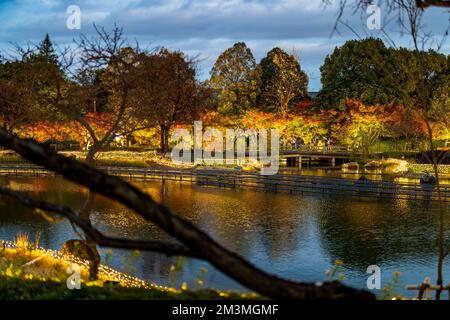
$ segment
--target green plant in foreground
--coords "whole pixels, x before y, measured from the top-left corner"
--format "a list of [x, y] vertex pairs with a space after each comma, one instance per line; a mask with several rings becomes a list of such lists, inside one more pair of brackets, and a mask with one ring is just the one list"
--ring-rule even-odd
[[21, 277], [0, 275], [0, 300], [38, 300], [42, 299], [47, 300], [71, 300], [75, 299], [100, 300], [116, 300], [169, 299], [198, 299], [202, 300], [209, 299], [262, 299], [261, 296], [251, 293], [244, 293], [228, 291], [224, 292], [213, 289], [209, 289], [178, 291], [172, 290], [170, 291], [157, 289], [127, 288], [119, 286], [110, 285], [98, 286], [82, 286], [80, 290], [68, 290], [65, 281], [55, 281], [51, 279], [25, 279]]
[[343, 264], [344, 264], [342, 260], [335, 260], [333, 267], [329, 270], [325, 270], [325, 274], [328, 278], [329, 281], [343, 281], [345, 280], [345, 276], [343, 272], [345, 269], [343, 268]]
[[110, 260], [112, 256], [113, 252], [112, 254], [112, 250], [108, 250], [106, 253], [105, 257], [104, 264], [105, 265], [109, 267], [110, 265]]
[[182, 256], [179, 256], [175, 258], [174, 264], [172, 264], [169, 270], [168, 278], [168, 282], [170, 287], [174, 287], [176, 282], [184, 268], [185, 263], [186, 259]]
[[201, 267], [196, 277], [195, 283], [196, 285], [196, 289], [199, 289], [203, 287], [204, 285], [205, 276], [208, 271], [206, 268], [202, 267]]
[[125, 268], [124, 273], [131, 276], [134, 276], [136, 271], [136, 267], [135, 267], [137, 260], [140, 255], [140, 252], [136, 250], [132, 252], [129, 258], [128, 258], [125, 256], [122, 257], [122, 262]]
[[382, 288], [383, 293], [380, 297], [381, 300], [386, 300], [401, 299], [402, 297], [401, 295], [396, 293], [396, 290], [400, 282], [401, 273], [396, 271], [393, 274], [392, 282], [391, 280], [386, 286]]
[[[89, 282], [87, 270], [82, 269], [82, 285], [81, 290], [69, 290], [66, 285], [67, 275], [67, 264], [49, 255], [43, 255], [44, 250], [29, 250], [29, 245], [21, 246], [26, 249], [4, 248], [0, 240], [0, 300], [7, 299], [49, 299], [53, 300], [68, 299], [113, 299], [204, 299], [261, 299], [262, 297], [254, 293], [227, 291], [221, 291], [211, 288], [188, 288], [187, 284], [183, 284], [180, 290], [165, 287], [143, 288], [129, 287], [118, 282], [117, 277], [111, 278], [103, 275], [99, 281]], [[139, 256], [139, 252], [135, 251], [131, 255], [127, 255], [124, 259], [128, 273], [134, 273], [136, 260]], [[176, 267], [180, 272], [184, 267], [184, 257], [175, 262]], [[23, 245], [29, 243], [26, 236], [17, 236]], [[202, 280], [207, 269], [201, 269], [198, 278]], [[112, 253], [106, 252], [108, 262]], [[30, 261], [35, 261], [31, 264], [27, 265]]]

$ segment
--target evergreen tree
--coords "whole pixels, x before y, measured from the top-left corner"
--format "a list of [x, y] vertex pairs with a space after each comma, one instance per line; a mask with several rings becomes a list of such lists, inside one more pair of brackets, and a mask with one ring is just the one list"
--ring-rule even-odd
[[41, 57], [42, 60], [46, 62], [54, 64], [58, 64], [58, 57], [55, 50], [52, 42], [48, 33], [47, 33], [43, 41], [39, 44], [37, 48], [38, 53], [38, 57]]
[[313, 102], [316, 107], [322, 109], [338, 109], [343, 111], [347, 110], [346, 100], [350, 99], [359, 101], [366, 105], [379, 105], [391, 103], [405, 106], [409, 108], [416, 108], [420, 96], [427, 92], [426, 96], [420, 99], [429, 101], [432, 97], [433, 92], [444, 80], [442, 75], [446, 75], [447, 60], [445, 56], [431, 50], [426, 52], [413, 51], [403, 48], [398, 49], [386, 47], [381, 39], [368, 38], [361, 40], [349, 40], [343, 46], [336, 48], [332, 54], [326, 57], [324, 64], [321, 68], [322, 89]]

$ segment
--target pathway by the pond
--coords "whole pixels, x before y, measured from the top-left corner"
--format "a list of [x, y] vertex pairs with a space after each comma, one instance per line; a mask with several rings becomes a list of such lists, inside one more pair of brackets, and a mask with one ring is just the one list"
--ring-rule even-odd
[[[412, 200], [442, 201], [450, 202], [450, 184], [441, 184], [438, 191], [435, 184], [422, 184], [418, 182], [393, 182], [380, 180], [360, 179], [348, 179], [319, 176], [288, 174], [281, 174], [265, 176], [255, 172], [245, 172], [237, 170], [203, 169], [162, 169], [127, 167], [98, 167], [109, 174], [125, 177], [134, 180], [170, 180], [195, 183], [199, 185], [212, 186], [227, 188], [249, 188], [272, 192], [282, 192], [306, 194], [328, 194], [355, 197], [359, 199], [367, 198], [390, 199], [394, 198]], [[55, 175], [44, 168], [35, 165], [17, 164], [0, 165], [0, 174], [7, 175], [32, 175], [36, 176], [43, 175]]]

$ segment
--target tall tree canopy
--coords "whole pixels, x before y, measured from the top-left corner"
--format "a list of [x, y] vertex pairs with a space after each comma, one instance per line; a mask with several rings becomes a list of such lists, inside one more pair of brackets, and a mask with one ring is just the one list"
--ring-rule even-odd
[[35, 52], [30, 56], [30, 60], [33, 60], [57, 65], [58, 63], [58, 54], [57, 54], [52, 41], [51, 40], [49, 34], [47, 33], [42, 41], [38, 44]]
[[[403, 48], [386, 48], [381, 40], [370, 38], [369, 39], [349, 41], [326, 58], [325, 62], [321, 69], [323, 86], [319, 94], [314, 101], [314, 105], [324, 111], [330, 111], [334, 116], [330, 118], [330, 125], [336, 133], [349, 137], [347, 129], [353, 127], [359, 130], [352, 132], [358, 134], [363, 133], [377, 122], [382, 123], [392, 136], [400, 135], [410, 137], [422, 136], [429, 131], [425, 126], [427, 122], [438, 128], [440, 136], [445, 136], [450, 121], [448, 115], [449, 87], [450, 83], [448, 57], [433, 50], [424, 51], [410, 50]], [[366, 111], [362, 112], [354, 106], [362, 106]], [[389, 117], [393, 120], [385, 122]]]
[[9, 60], [0, 61], [0, 108], [1, 126], [9, 132], [13, 132], [18, 126], [30, 124], [34, 121], [46, 118], [57, 118], [58, 113], [51, 102], [58, 98], [56, 87], [64, 80], [64, 73], [58, 60], [58, 56], [48, 34], [46, 34], [44, 40], [35, 46], [24, 49], [18, 48], [17, 57]]
[[160, 128], [161, 136], [161, 150], [167, 153], [169, 146], [169, 132], [173, 125], [177, 123], [187, 123], [193, 121], [201, 110], [204, 109], [209, 93], [202, 84], [198, 83], [196, 76], [195, 62], [178, 51], [170, 51], [164, 48], [158, 52], [143, 57], [142, 64], [140, 69], [142, 73], [141, 82], [138, 92], [140, 100], [136, 102], [139, 107], [140, 113], [139, 118], [152, 122]]
[[255, 106], [259, 88], [259, 73], [255, 59], [250, 49], [242, 42], [238, 42], [232, 47], [223, 52], [218, 58], [210, 72], [211, 75], [210, 84], [213, 89], [218, 92], [218, 103], [219, 111], [232, 114], [239, 114]]
[[433, 92], [431, 99], [430, 107], [427, 115], [433, 119], [440, 121], [442, 125], [441, 130], [441, 134], [446, 135], [450, 140], [450, 54], [447, 57], [447, 70], [442, 76], [439, 80]]
[[390, 60], [390, 53], [381, 39], [368, 38], [363, 40], [351, 40], [346, 42], [343, 46], [335, 48], [332, 54], [326, 57], [323, 66], [321, 66], [321, 76], [322, 88], [315, 100], [315, 105], [321, 109], [335, 109], [346, 110], [345, 100], [349, 98], [361, 101], [366, 105], [383, 104], [393, 100], [395, 93], [393, 89], [384, 85], [382, 80], [384, 72], [380, 63], [385, 63]]
[[38, 110], [37, 101], [37, 88], [33, 84], [33, 79], [31, 76], [30, 67], [26, 63], [19, 61], [0, 63], [0, 126], [8, 132], [13, 132], [19, 125], [30, 124], [37, 119]]
[[36, 89], [37, 93], [36, 97], [39, 110], [42, 116], [52, 120], [59, 120], [64, 117], [61, 112], [55, 107], [58, 101], [62, 98], [61, 94], [64, 90], [67, 79], [63, 65], [58, 58], [64, 58], [64, 53], [57, 52], [48, 34], [46, 34], [43, 40], [32, 48], [22, 49], [18, 48], [21, 56], [21, 61], [27, 65], [27, 77], [31, 86]]
[[290, 110], [294, 107], [297, 102], [306, 97], [308, 93], [307, 89], [308, 79], [305, 73], [301, 70], [299, 62], [294, 54], [289, 54], [279, 48], [274, 48], [262, 59], [260, 64], [261, 72], [261, 92], [259, 101], [262, 108], [267, 111], [274, 111], [284, 116]]
[[315, 100], [315, 106], [321, 109], [335, 109], [346, 110], [346, 100], [353, 99], [368, 105], [385, 104], [389, 103], [400, 104], [410, 107], [417, 105], [419, 97], [423, 100], [424, 91], [427, 86], [426, 100], [431, 99], [434, 86], [443, 81], [442, 75], [446, 72], [447, 64], [446, 57], [432, 50], [421, 52], [415, 50], [387, 48], [381, 39], [369, 38], [361, 40], [350, 40], [340, 47], [335, 49], [331, 55], [327, 56], [321, 70], [322, 88]]
[[[122, 30], [115, 28], [111, 34], [98, 27], [97, 31], [102, 40], [98, 42], [83, 37], [80, 47], [82, 51], [82, 67], [79, 72], [77, 78], [72, 81], [64, 104], [60, 104], [60, 108], [64, 110], [67, 117], [80, 123], [89, 133], [92, 145], [87, 155], [87, 161], [92, 162], [96, 153], [106, 147], [117, 138], [124, 137], [137, 130], [146, 128], [135, 120], [140, 110], [135, 101], [139, 95], [137, 91], [141, 84], [142, 75], [140, 71], [141, 67], [141, 62], [146, 53], [140, 51], [138, 47], [129, 47], [122, 40]], [[94, 125], [89, 121], [88, 113], [92, 111], [98, 112], [97, 106], [104, 112], [108, 112], [109, 116], [104, 123], [108, 130], [97, 131]]]

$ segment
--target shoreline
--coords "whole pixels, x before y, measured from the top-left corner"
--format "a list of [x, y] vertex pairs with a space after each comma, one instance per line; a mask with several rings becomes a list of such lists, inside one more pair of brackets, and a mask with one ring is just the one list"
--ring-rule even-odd
[[[357, 198], [396, 199], [438, 201], [439, 197], [435, 185], [420, 184], [417, 180], [404, 182], [380, 180], [361, 179], [356, 177], [354, 179], [348, 178], [306, 175], [286, 174], [279, 174], [271, 176], [263, 176], [256, 172], [252, 172], [236, 170], [211, 168], [170, 169], [152, 168], [120, 167], [115, 166], [104, 167], [100, 166], [97, 168], [111, 175], [119, 176], [130, 180], [151, 181], [164, 181], [169, 180], [194, 184], [207, 187], [213, 187], [231, 189], [251, 189], [274, 193], [281, 192], [292, 194], [303, 194], [343, 195]], [[41, 166], [18, 164], [4, 166], [0, 165], [0, 175], [8, 176], [59, 176]], [[441, 200], [450, 202], [450, 183], [441, 183]]]
[[[44, 248], [36, 246], [32, 243], [21, 243], [4, 240], [0, 240], [0, 297], [4, 299], [44, 299], [48, 300], [75, 299], [134, 299], [150, 300], [157, 299], [212, 299], [216, 300], [237, 299], [261, 299], [261, 297], [251, 292], [241, 292], [229, 290], [225, 291], [220, 291], [213, 288], [185, 289], [177, 289], [148, 282], [134, 276], [129, 275], [103, 264], [99, 265], [99, 279], [95, 281], [87, 280], [89, 261], [72, 256], [64, 255], [59, 251]], [[80, 290], [69, 290], [66, 283], [70, 275], [65, 271], [69, 265], [76, 265], [80, 266], [81, 282]], [[51, 277], [45, 274], [48, 270], [59, 270], [52, 273]], [[24, 265], [24, 261], [30, 261]], [[19, 284], [21, 289], [17, 290]]]
[[[411, 179], [415, 179], [419, 180], [422, 174], [429, 172], [433, 174], [433, 166], [430, 164], [408, 164], [408, 169], [415, 169], [415, 171], [410, 171], [400, 174], [382, 172], [374, 170], [344, 170], [340, 167], [315, 166], [300, 168], [281, 166], [278, 173], [274, 176], [282, 175], [293, 176], [295, 175], [309, 177], [338, 178], [348, 180], [358, 180], [350, 178], [312, 174], [309, 172], [317, 171], [321, 171], [338, 173], [342, 175], [349, 175], [389, 177]], [[245, 167], [241, 170], [237, 170], [236, 166], [216, 165], [161, 165], [163, 164], [151, 165], [147, 164], [140, 166], [135, 166], [131, 165], [125, 166], [120, 163], [104, 165], [100, 162], [97, 167], [101, 169], [110, 168], [117, 168], [126, 173], [132, 173], [138, 170], [160, 171], [171, 170], [177, 170], [190, 172], [205, 171], [223, 173], [223, 172], [236, 173], [246, 173], [255, 174], [259, 173], [259, 169], [254, 167]], [[0, 175], [8, 171], [12, 172], [26, 170], [28, 168], [41, 169], [45, 169], [30, 162], [24, 160], [20, 161], [8, 161], [4, 162], [0, 160]], [[450, 181], [450, 165], [440, 165], [438, 166], [449, 173], [445, 173], [439, 172], [441, 179]]]

